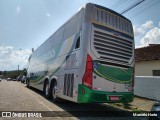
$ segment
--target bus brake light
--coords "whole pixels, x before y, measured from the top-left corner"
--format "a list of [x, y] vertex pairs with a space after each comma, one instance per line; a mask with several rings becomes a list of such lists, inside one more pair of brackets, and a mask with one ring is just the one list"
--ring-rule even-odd
[[92, 89], [92, 77], [93, 67], [92, 69], [93, 64], [92, 66], [93, 62], [92, 64], [92, 59], [90, 55], [88, 54], [87, 53], [86, 67], [84, 75], [82, 79], [82, 83], [89, 88]]

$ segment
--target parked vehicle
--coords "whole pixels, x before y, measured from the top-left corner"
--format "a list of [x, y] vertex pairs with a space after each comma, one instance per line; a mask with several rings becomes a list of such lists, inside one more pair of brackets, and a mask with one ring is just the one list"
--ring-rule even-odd
[[12, 81], [16, 81], [18, 79], [12, 79]]
[[0, 81], [1, 83], [1, 79], [0, 77]]
[[7, 78], [7, 81], [11, 81], [11, 78]]
[[149, 119], [150, 120], [160, 120], [160, 101], [156, 103], [152, 106], [151, 113], [155, 114], [154, 113], [158, 115], [153, 117], [152, 115]]
[[22, 76], [18, 76], [17, 79], [18, 82], [22, 80]]
[[28, 69], [28, 74], [27, 87], [31, 86], [40, 90], [43, 91], [46, 98], [52, 98], [54, 102], [58, 102], [60, 98], [68, 100], [79, 103], [104, 102], [133, 102], [134, 93], [134, 57], [134, 35], [131, 21], [116, 12], [98, 5], [89, 3], [83, 7], [69, 20], [62, 26], [51, 36], [38, 48], [33, 52], [29, 58]]
[[26, 83], [26, 77], [24, 75], [21, 80], [21, 83]]

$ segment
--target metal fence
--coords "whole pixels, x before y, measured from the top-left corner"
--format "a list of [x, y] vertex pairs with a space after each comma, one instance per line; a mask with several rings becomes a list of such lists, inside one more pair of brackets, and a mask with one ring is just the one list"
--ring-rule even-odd
[[150, 76], [136, 76], [135, 79], [135, 81], [134, 94], [138, 96], [151, 99], [156, 100], [160, 100], [160, 77]]

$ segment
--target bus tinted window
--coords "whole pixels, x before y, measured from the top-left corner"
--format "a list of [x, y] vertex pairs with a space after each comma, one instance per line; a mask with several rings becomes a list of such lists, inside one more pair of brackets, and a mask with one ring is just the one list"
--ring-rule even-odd
[[107, 26], [113, 28], [115, 30], [122, 32], [131, 36], [133, 36], [133, 33], [131, 32], [132, 30], [131, 31], [132, 27], [130, 26], [130, 22], [124, 18], [121, 17], [117, 15], [112, 13], [113, 12], [102, 10], [104, 9], [96, 8], [95, 6], [94, 11], [94, 17], [93, 17], [95, 21], [101, 24], [101, 25], [104, 24], [102, 25]]
[[80, 47], [80, 36], [77, 40], [75, 48], [76, 49]]

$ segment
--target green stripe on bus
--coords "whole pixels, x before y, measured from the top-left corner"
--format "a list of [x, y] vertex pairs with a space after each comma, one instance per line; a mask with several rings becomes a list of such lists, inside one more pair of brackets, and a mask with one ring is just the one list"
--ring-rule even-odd
[[[119, 101], [115, 101], [115, 102], [118, 102], [123, 103], [128, 102], [132, 102], [133, 100], [134, 94], [133, 96], [133, 91], [131, 92], [112, 92], [98, 91], [92, 90], [81, 84], [79, 84], [78, 87], [78, 95], [77, 102], [80, 103], [103, 103], [114, 102], [114, 101], [111, 101], [109, 100], [109, 96], [113, 95], [118, 96], [119, 96], [120, 100]], [[82, 91], [83, 89], [84, 93], [83, 95]]]
[[94, 68], [94, 73], [99, 76], [102, 77], [107, 80], [118, 83], [123, 83], [121, 84], [125, 83], [129, 83], [132, 82], [133, 68], [131, 67], [125, 69], [112, 67], [106, 66], [99, 64], [98, 65], [97, 69]]

